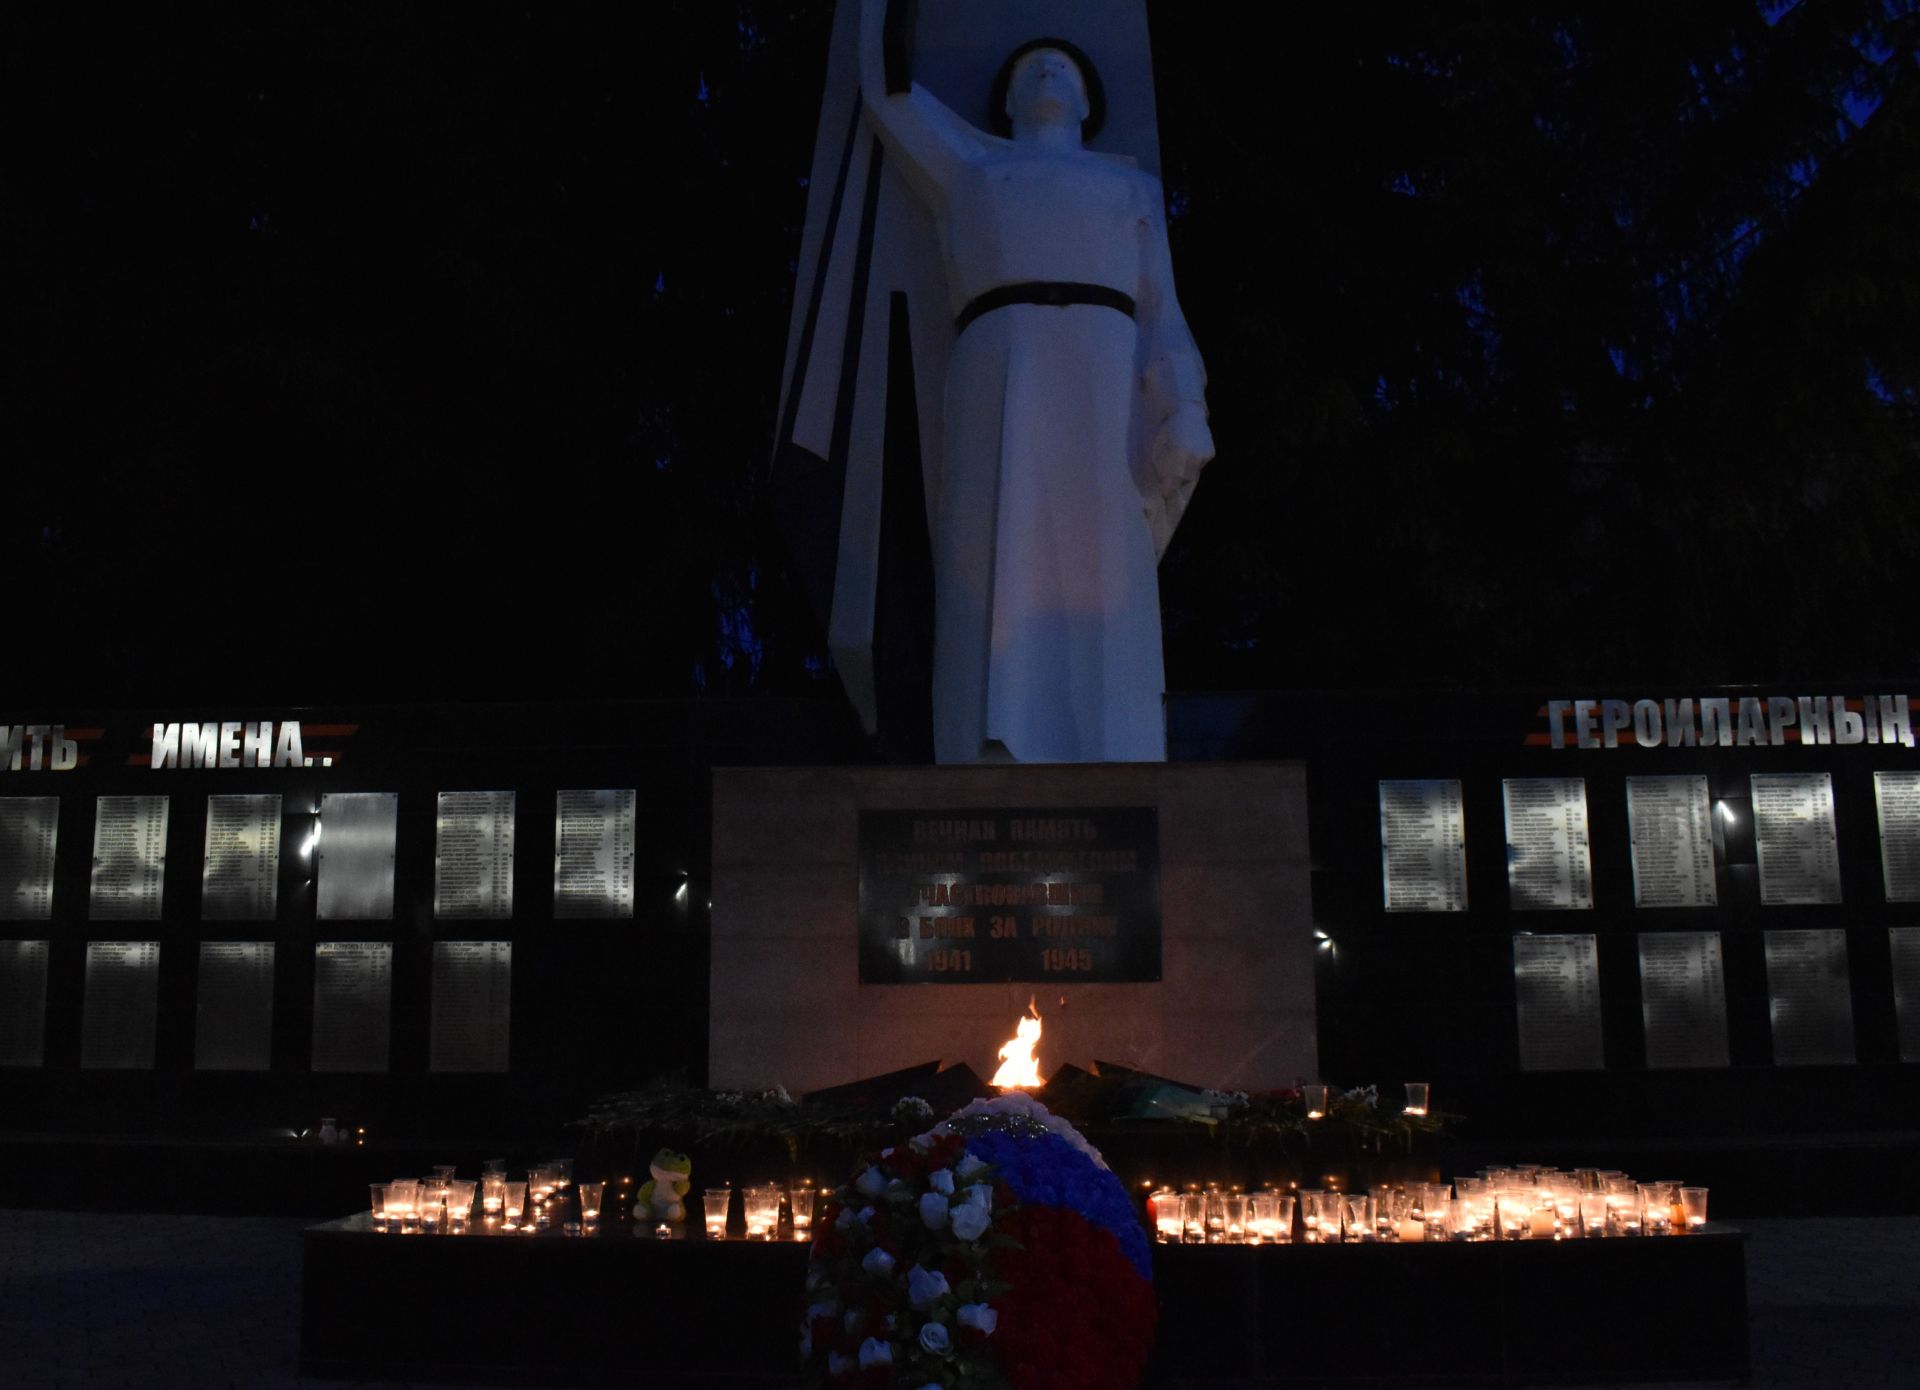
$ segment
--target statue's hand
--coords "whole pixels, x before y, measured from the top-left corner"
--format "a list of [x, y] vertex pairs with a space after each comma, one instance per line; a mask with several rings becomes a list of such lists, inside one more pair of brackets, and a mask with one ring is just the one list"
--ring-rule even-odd
[[1196, 480], [1202, 468], [1214, 456], [1215, 448], [1204, 407], [1197, 404], [1183, 404], [1173, 412], [1161, 426], [1152, 445], [1152, 457], [1155, 473], [1166, 490], [1170, 491]]

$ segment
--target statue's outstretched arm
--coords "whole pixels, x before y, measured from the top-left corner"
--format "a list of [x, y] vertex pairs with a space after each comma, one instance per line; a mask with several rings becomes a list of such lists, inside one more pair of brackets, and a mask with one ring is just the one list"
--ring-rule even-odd
[[1147, 205], [1141, 218], [1142, 282], [1137, 300], [1137, 320], [1143, 340], [1145, 365], [1141, 384], [1150, 481], [1144, 500], [1157, 551], [1163, 553], [1204, 466], [1215, 454], [1205, 403], [1206, 371], [1175, 294], [1172, 267], [1159, 183], [1143, 180], [1143, 197]]
[[859, 46], [861, 89], [865, 109], [891, 154], [900, 161], [917, 194], [937, 209], [943, 202], [961, 167], [974, 158], [983, 143], [983, 135], [930, 92], [898, 73], [890, 84], [884, 48], [884, 36], [889, 0], [862, 0]]

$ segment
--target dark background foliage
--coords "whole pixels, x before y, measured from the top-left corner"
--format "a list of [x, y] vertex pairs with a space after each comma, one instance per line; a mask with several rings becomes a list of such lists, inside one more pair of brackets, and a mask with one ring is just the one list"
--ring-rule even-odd
[[[0, 73], [12, 131], [0, 178], [6, 314], [0, 572], [13, 617], [13, 701], [348, 700], [835, 692], [768, 525], [765, 477], [830, 6], [684, 0], [627, 7], [260, 4], [222, 12], [31, 7], [0, 22]], [[1172, 231], [1184, 305], [1208, 360], [1219, 454], [1161, 571], [1172, 688], [1871, 678], [1920, 670], [1907, 613], [1920, 534], [1920, 101], [1915, 0], [1691, 4], [1293, 5], [1269, 9], [1152, 5]]]

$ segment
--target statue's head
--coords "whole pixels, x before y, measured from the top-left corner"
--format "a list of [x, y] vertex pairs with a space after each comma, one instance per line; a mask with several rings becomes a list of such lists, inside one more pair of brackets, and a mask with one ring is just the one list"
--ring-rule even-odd
[[1063, 39], [1049, 37], [1030, 40], [1014, 50], [1005, 61], [995, 81], [990, 98], [989, 114], [997, 133], [1011, 135], [1017, 123], [1048, 124], [1078, 119], [1083, 142], [1093, 139], [1105, 117], [1104, 90], [1096, 69], [1082, 49]]

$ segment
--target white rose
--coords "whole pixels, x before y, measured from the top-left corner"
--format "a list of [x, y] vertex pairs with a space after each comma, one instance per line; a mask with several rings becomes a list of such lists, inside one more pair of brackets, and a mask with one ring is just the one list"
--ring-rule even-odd
[[800, 1356], [803, 1361], [811, 1359], [813, 1348], [811, 1334], [809, 1330], [803, 1330], [800, 1347]]
[[924, 1153], [932, 1147], [932, 1135], [924, 1133], [915, 1136], [909, 1140], [909, 1144], [918, 1152]]
[[871, 1206], [866, 1206], [859, 1210], [855, 1215], [855, 1219], [863, 1224], [870, 1222], [875, 1213], [875, 1208]]
[[926, 1311], [951, 1291], [945, 1275], [916, 1265], [909, 1270], [908, 1285], [910, 1307], [918, 1311]]
[[924, 1226], [929, 1230], [940, 1230], [947, 1225], [949, 1204], [947, 1198], [936, 1192], [923, 1193], [919, 1200], [919, 1213]]
[[937, 1322], [930, 1321], [922, 1326], [919, 1333], [919, 1342], [923, 1351], [937, 1355], [944, 1355], [949, 1349], [949, 1334], [945, 1326]]
[[969, 1202], [951, 1210], [950, 1223], [955, 1235], [964, 1240], [971, 1241], [979, 1239], [991, 1223], [990, 1213], [984, 1206]]
[[857, 1364], [853, 1358], [838, 1352], [830, 1352], [828, 1359], [828, 1369], [830, 1377], [837, 1378], [851, 1374], [856, 1368]]
[[814, 1303], [808, 1307], [806, 1315], [809, 1322], [814, 1319], [824, 1317], [831, 1318], [840, 1313], [840, 1306], [838, 1300], [827, 1300]]
[[865, 1322], [865, 1313], [859, 1310], [850, 1310], [843, 1316], [843, 1325], [846, 1332], [849, 1336], [860, 1334]]
[[871, 1198], [879, 1196], [886, 1188], [887, 1180], [877, 1167], [869, 1167], [856, 1181], [855, 1186], [865, 1196]]
[[862, 1343], [858, 1353], [858, 1365], [860, 1369], [892, 1365], [893, 1359], [891, 1343], [874, 1338], [868, 1338]]
[[989, 1165], [971, 1153], [966, 1153], [956, 1169], [959, 1180], [968, 1181], [987, 1169]]
[[967, 1191], [967, 1203], [978, 1205], [990, 1213], [993, 1205], [993, 1189], [989, 1184], [973, 1184]]
[[928, 1175], [928, 1181], [931, 1188], [936, 1192], [944, 1196], [951, 1196], [955, 1189], [955, 1182], [953, 1173], [947, 1167], [933, 1172]]
[[991, 1335], [997, 1327], [997, 1312], [989, 1305], [980, 1303], [961, 1304], [956, 1313], [956, 1318], [961, 1326], [976, 1330], [985, 1335]]
[[843, 1232], [848, 1231], [857, 1218], [857, 1214], [850, 1208], [843, 1208], [836, 1219], [835, 1224], [836, 1228]]
[[870, 1274], [881, 1277], [889, 1276], [895, 1267], [895, 1258], [881, 1247], [877, 1246], [867, 1252], [861, 1263], [864, 1270]]
[[887, 1200], [897, 1203], [902, 1203], [911, 1201], [913, 1197], [912, 1188], [903, 1181], [897, 1179], [888, 1184], [885, 1194]]

